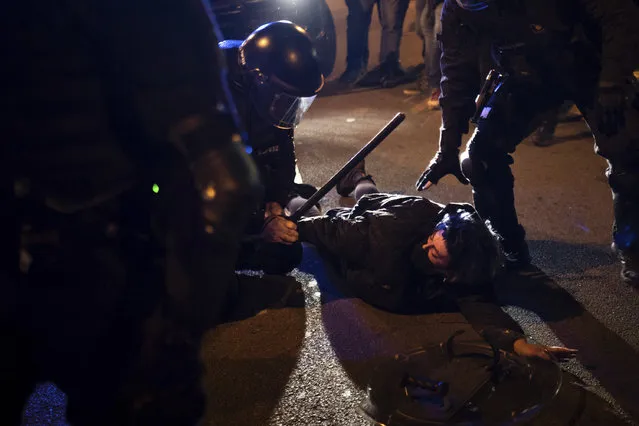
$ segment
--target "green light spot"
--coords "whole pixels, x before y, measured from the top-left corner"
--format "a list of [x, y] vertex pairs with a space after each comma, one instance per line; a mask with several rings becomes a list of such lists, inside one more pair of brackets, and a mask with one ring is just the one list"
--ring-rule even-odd
[[160, 189], [158, 184], [153, 183], [155, 184], [152, 185], [152, 189], [153, 193], [158, 194]]

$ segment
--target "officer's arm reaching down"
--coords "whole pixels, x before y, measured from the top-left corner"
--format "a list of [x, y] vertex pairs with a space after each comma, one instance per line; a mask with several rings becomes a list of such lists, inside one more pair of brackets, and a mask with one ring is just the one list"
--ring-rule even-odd
[[475, 110], [475, 98], [478, 92], [481, 80], [480, 69], [480, 60], [481, 46], [479, 34], [474, 34], [470, 28], [460, 23], [456, 15], [460, 10], [454, 1], [446, 1], [443, 8], [441, 17], [442, 21], [441, 44], [442, 54], [440, 61], [442, 75], [440, 103], [442, 110], [442, 126], [440, 130], [439, 150], [415, 185], [419, 191], [427, 189], [433, 184], [437, 184], [440, 179], [448, 174], [452, 174], [462, 183], [468, 183], [461, 171], [458, 156], [463, 134], [467, 133], [469, 128], [469, 121]]

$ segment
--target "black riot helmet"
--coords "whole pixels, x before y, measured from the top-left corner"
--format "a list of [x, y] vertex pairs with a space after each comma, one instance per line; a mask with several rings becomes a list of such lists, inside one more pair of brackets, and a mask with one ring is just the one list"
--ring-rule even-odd
[[319, 62], [312, 41], [303, 28], [288, 21], [276, 21], [264, 25], [255, 30], [242, 44], [239, 49], [239, 61], [243, 71], [249, 80], [249, 96], [260, 114], [278, 128], [288, 129], [298, 124], [303, 114], [307, 111], [324, 84], [324, 77], [321, 72]]

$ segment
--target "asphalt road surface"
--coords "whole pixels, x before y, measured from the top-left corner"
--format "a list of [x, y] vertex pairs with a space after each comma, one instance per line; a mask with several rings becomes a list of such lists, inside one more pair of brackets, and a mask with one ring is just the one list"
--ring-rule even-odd
[[[206, 425], [366, 425], [357, 408], [363, 397], [371, 369], [381, 359], [426, 343], [437, 343], [458, 329], [470, 330], [463, 317], [456, 313], [403, 316], [381, 312], [356, 299], [343, 298], [333, 287], [331, 276], [312, 249], [307, 247], [304, 262], [290, 277], [255, 282], [246, 299], [246, 311], [255, 315], [220, 326], [206, 335], [202, 354], [209, 369], [206, 381], [211, 400]], [[560, 124], [555, 145], [543, 149], [523, 141], [515, 155], [516, 198], [520, 219], [527, 230], [535, 268], [518, 276], [506, 276], [500, 283], [500, 295], [505, 308], [534, 339], [545, 344], [558, 344], [579, 349], [578, 357], [564, 367], [580, 377], [613, 405], [619, 414], [639, 419], [639, 296], [619, 280], [620, 267], [609, 248], [612, 214], [611, 195], [604, 176], [605, 162], [593, 153], [593, 144], [582, 121]], [[436, 149], [440, 113], [424, 111], [420, 99], [403, 94], [405, 87], [318, 98], [296, 132], [298, 164], [302, 180], [319, 187], [399, 110], [408, 114], [406, 121], [367, 159], [366, 166], [382, 191], [416, 194], [413, 184]], [[26, 425], [62, 424], [63, 398], [47, 384], [32, 399], [25, 420]], [[426, 194], [438, 202], [471, 201], [470, 189], [448, 176]], [[344, 69], [346, 8], [341, 0], [330, 0], [339, 34], [338, 61], [333, 78]], [[415, 34], [409, 31], [414, 15], [411, 4], [402, 51], [402, 63], [414, 66], [419, 60], [420, 45]], [[324, 208], [353, 203], [332, 191], [322, 202]], [[371, 34], [371, 58], [376, 58], [380, 27], [375, 21]], [[270, 304], [265, 302], [264, 293], [271, 294]]]

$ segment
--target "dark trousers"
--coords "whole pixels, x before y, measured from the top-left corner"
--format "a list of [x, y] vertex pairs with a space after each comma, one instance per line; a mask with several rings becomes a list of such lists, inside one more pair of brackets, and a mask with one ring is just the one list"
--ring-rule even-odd
[[368, 37], [371, 22], [373, 7], [377, 5], [379, 18], [382, 25], [382, 31], [379, 63], [399, 62], [399, 53], [404, 21], [410, 0], [345, 0], [348, 8], [347, 25], [347, 69], [354, 69], [366, 68], [369, 60]]
[[440, 66], [441, 50], [437, 36], [441, 31], [441, 13], [443, 6], [443, 2], [434, 7], [431, 7], [431, 1], [425, 0], [417, 0], [415, 4], [416, 10], [416, 31], [418, 35], [423, 41], [423, 57], [428, 84], [431, 89], [435, 89], [439, 88], [441, 77], [441, 70]]
[[[587, 65], [576, 67], [580, 72], [567, 73], [571, 78], [562, 84], [548, 85], [513, 77], [489, 101], [486, 117], [479, 120], [476, 130], [468, 142], [466, 151], [462, 156], [462, 165], [472, 184], [475, 207], [482, 217], [490, 219], [497, 232], [503, 237], [505, 251], [518, 246], [526, 235], [517, 218], [513, 189], [514, 180], [511, 168], [513, 161], [512, 154], [520, 142], [539, 126], [548, 113], [560, 107], [566, 98], [574, 101], [591, 129], [595, 140], [595, 152], [607, 160], [608, 166], [606, 173], [613, 197], [615, 223], [613, 229], [613, 241], [621, 251], [635, 252], [639, 250], [639, 94], [628, 83], [628, 92], [632, 103], [626, 110], [626, 128], [614, 136], [606, 136], [597, 130], [597, 114], [594, 108], [598, 74], [593, 68], [589, 74]], [[574, 164], [575, 171], [579, 172], [579, 164]]]

